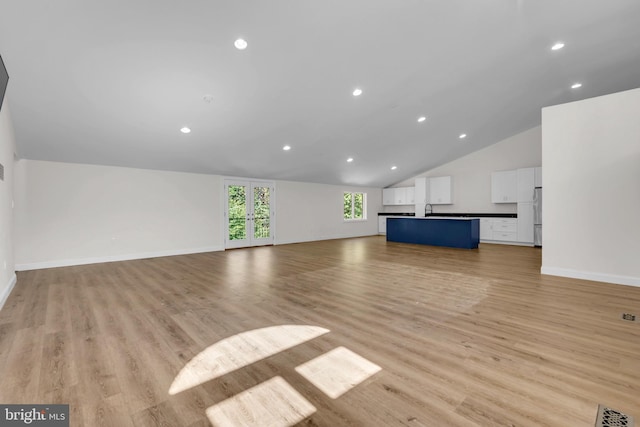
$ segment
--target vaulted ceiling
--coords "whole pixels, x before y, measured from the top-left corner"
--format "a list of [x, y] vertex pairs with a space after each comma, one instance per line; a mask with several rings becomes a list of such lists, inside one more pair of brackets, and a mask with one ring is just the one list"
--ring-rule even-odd
[[[542, 107], [640, 87], [640, 2], [636, 0], [270, 0], [108, 0], [0, 0], [0, 51], [11, 77], [7, 95], [16, 133], [19, 156], [23, 158], [337, 184], [387, 186], [540, 124]], [[233, 46], [239, 37], [249, 44], [243, 51]], [[564, 42], [564, 49], [551, 50], [556, 42]], [[356, 88], [363, 90], [359, 97], [352, 94]], [[575, 82], [583, 87], [570, 89]]]

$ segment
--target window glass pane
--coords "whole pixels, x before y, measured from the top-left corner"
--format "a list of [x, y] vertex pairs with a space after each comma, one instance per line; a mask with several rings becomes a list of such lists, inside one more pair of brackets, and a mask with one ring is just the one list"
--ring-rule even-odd
[[344, 219], [351, 219], [352, 217], [352, 193], [345, 192], [344, 195], [344, 201], [343, 205], [344, 213]]
[[229, 240], [242, 240], [247, 238], [246, 221], [246, 187], [238, 185], [231, 185], [228, 187], [229, 231]]
[[364, 210], [364, 194], [362, 193], [354, 193], [354, 213], [353, 218], [360, 219], [361, 219], [365, 216], [363, 216]]
[[270, 187], [254, 187], [254, 238], [266, 238], [270, 237]]

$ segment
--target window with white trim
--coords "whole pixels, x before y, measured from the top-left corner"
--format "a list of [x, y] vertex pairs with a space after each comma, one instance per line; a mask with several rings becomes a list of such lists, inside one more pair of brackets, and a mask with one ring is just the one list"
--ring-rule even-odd
[[358, 192], [344, 192], [343, 207], [344, 216], [344, 220], [366, 220], [366, 193]]

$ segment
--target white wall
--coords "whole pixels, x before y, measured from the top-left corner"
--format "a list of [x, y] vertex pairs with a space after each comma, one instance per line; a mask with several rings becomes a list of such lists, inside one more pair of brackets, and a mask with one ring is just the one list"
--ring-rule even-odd
[[543, 246], [542, 273], [640, 286], [640, 89], [628, 91], [542, 109], [543, 187]]
[[15, 139], [10, 118], [9, 107], [6, 99], [0, 111], [0, 162], [4, 167], [4, 181], [0, 181], [0, 308], [1, 308], [16, 282], [16, 278], [14, 264], [13, 208], [12, 208], [14, 177], [14, 163]]
[[[542, 165], [541, 140], [541, 127], [538, 126], [443, 165], [425, 172], [404, 182], [394, 185], [394, 187], [407, 186], [413, 186], [415, 178], [423, 176], [452, 176], [453, 204], [449, 205], [434, 205], [434, 212], [439, 213], [453, 212], [458, 213], [516, 213], [518, 204], [497, 204], [491, 203], [491, 172], [538, 166]], [[384, 207], [388, 212], [414, 212], [413, 206], [394, 207]]]
[[[224, 250], [223, 177], [219, 176], [28, 160], [21, 160], [16, 163], [16, 210], [16, 269], [21, 270], [219, 250]], [[381, 208], [381, 189], [276, 181], [276, 244], [336, 238], [342, 238], [377, 234], [377, 213]], [[343, 191], [363, 191], [367, 193], [368, 221], [344, 222], [342, 215]]]
[[[370, 188], [278, 181], [276, 185], [276, 243], [279, 244], [370, 235], [378, 234], [378, 218], [377, 214], [382, 208], [382, 192], [380, 188]], [[343, 193], [346, 191], [366, 192], [367, 196], [367, 221], [343, 221]]]
[[19, 160], [16, 165], [16, 266], [18, 270], [106, 261], [218, 250], [223, 249], [223, 237], [220, 225], [222, 216], [221, 177], [217, 176], [113, 167], [26, 160]]

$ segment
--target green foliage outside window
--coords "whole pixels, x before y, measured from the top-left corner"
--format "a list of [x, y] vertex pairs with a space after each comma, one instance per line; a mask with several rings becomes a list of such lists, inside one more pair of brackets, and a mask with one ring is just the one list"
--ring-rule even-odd
[[357, 193], [345, 192], [344, 195], [343, 205], [344, 219], [348, 220], [351, 219], [365, 219], [366, 203], [366, 198], [364, 193]]
[[228, 188], [228, 204], [229, 226], [229, 240], [241, 240], [247, 238], [247, 232], [245, 223], [246, 215], [246, 187], [238, 185], [230, 185]]
[[354, 193], [354, 214], [353, 218], [356, 219], [363, 219], [364, 217], [364, 194], [362, 193]]
[[270, 187], [254, 187], [254, 238], [266, 238], [270, 237]]
[[[230, 185], [228, 189], [229, 238], [231, 240], [240, 240], [247, 239], [246, 218], [247, 220], [247, 187], [240, 185]], [[253, 238], [266, 238], [270, 237], [270, 187], [254, 187], [253, 199], [254, 211], [253, 217], [254, 233]]]
[[344, 195], [344, 219], [352, 219], [353, 207], [353, 200], [352, 193], [345, 192]]

